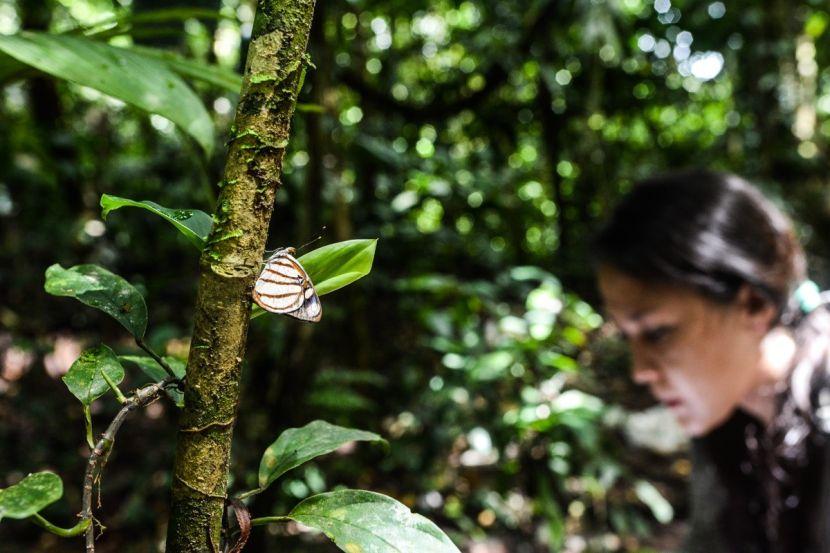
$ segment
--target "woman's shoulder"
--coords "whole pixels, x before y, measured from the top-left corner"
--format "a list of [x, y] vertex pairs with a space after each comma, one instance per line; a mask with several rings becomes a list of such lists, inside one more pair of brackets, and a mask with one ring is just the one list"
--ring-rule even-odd
[[789, 398], [803, 415], [811, 421], [816, 431], [821, 434], [830, 435], [830, 305], [824, 304], [819, 308], [814, 310], [801, 321], [796, 330], [798, 350], [789, 381]]

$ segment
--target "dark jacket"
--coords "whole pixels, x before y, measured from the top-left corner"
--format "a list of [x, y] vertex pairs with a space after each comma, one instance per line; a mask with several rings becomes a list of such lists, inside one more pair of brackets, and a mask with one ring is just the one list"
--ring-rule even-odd
[[830, 423], [830, 386], [826, 377], [810, 378], [809, 405], [803, 409], [798, 408], [789, 388], [779, 397], [779, 414], [771, 427], [765, 431], [759, 421], [741, 410], [736, 411], [725, 423], [704, 437], [692, 441], [691, 528], [686, 548], [687, 553], [830, 553]]

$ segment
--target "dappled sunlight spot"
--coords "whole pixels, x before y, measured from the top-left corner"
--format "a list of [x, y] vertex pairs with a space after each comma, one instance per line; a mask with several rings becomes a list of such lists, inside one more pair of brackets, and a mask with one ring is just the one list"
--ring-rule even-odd
[[58, 378], [64, 375], [69, 369], [74, 361], [81, 355], [82, 349], [82, 342], [70, 336], [60, 336], [55, 339], [53, 347], [53, 351], [45, 356], [43, 360], [44, 367], [48, 375], [53, 378]]
[[719, 52], [710, 51], [710, 52], [695, 53], [689, 60], [689, 71], [691, 75], [703, 81], [711, 80], [719, 75], [724, 65], [724, 60], [723, 55]]
[[101, 237], [106, 232], [106, 228], [103, 222], [97, 219], [92, 219], [87, 221], [86, 221], [83, 228], [85, 233], [89, 236], [94, 238]]
[[34, 353], [15, 346], [11, 346], [2, 353], [2, 362], [0, 362], [0, 377], [10, 382], [15, 381], [19, 379], [26, 374], [34, 361], [35, 357]]
[[481, 427], [476, 427], [469, 432], [467, 436], [467, 441], [470, 447], [460, 455], [459, 461], [462, 466], [473, 467], [487, 466], [495, 464], [499, 458], [498, 450], [494, 448], [491, 437], [488, 431]]
[[158, 419], [162, 417], [164, 413], [164, 405], [160, 402], [156, 402], [149, 405], [145, 408], [145, 413], [148, 418], [153, 420]]
[[174, 338], [167, 341], [165, 345], [165, 350], [168, 355], [185, 360], [188, 358], [190, 349], [190, 337], [184, 338]]
[[174, 129], [174, 124], [168, 119], [160, 115], [152, 114], [150, 117], [150, 121], [153, 128], [165, 134], [171, 134]]
[[493, 539], [481, 542], [479, 541], [471, 543], [469, 547], [469, 553], [509, 553], [507, 546], [503, 542]]

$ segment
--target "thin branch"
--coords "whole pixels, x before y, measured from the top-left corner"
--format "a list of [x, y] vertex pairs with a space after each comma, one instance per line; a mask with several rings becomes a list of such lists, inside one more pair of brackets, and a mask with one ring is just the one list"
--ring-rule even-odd
[[176, 380], [180, 380], [168, 363], [147, 345], [142, 338], [136, 337], [135, 340], [137, 345], [146, 352], [164, 369], [171, 378]]
[[85, 531], [86, 539], [86, 553], [94, 553], [95, 527], [92, 509], [93, 488], [96, 482], [100, 483], [100, 478], [118, 431], [130, 412], [159, 400], [166, 387], [177, 386], [181, 381], [177, 378], [173, 377], [136, 390], [130, 397], [126, 399], [121, 408], [91, 452], [88, 461], [84, 479], [81, 518], [89, 524]]

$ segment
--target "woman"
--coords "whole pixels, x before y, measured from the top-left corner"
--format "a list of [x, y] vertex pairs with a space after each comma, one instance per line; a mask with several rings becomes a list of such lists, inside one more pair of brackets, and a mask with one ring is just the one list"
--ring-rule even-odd
[[820, 553], [830, 551], [830, 385], [827, 377], [830, 336], [830, 312], [820, 306], [818, 291], [805, 284], [805, 258], [788, 219], [751, 184], [735, 176], [702, 170], [661, 176], [641, 183], [624, 199], [597, 238], [598, 283], [607, 314], [630, 344], [633, 380], [648, 387], [653, 395], [669, 409], [692, 439], [692, 526], [688, 542], [688, 551]]

